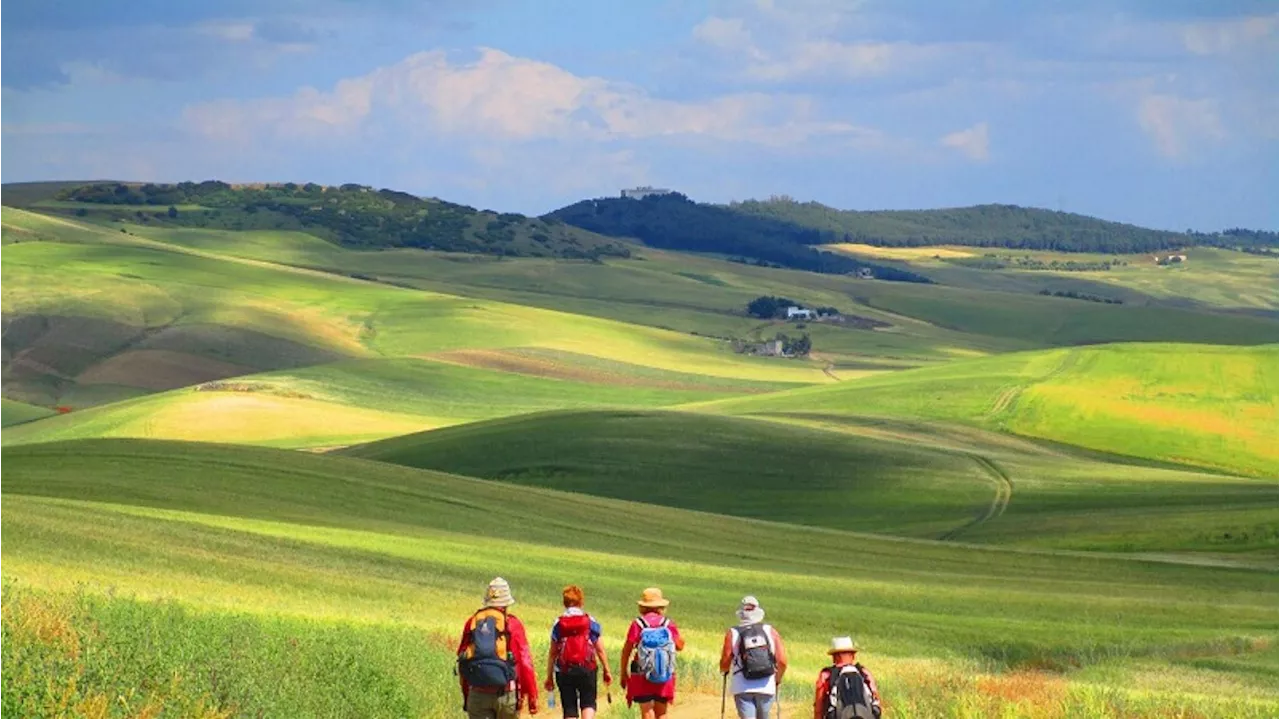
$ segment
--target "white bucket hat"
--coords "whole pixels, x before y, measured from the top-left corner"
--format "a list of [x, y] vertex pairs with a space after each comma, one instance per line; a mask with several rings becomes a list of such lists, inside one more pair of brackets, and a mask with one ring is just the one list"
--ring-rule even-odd
[[765, 611], [759, 604], [758, 600], [753, 596], [748, 595], [742, 599], [736, 614], [740, 621], [746, 624], [753, 624], [762, 622], [765, 616]]
[[852, 653], [857, 652], [859, 648], [852, 638], [848, 636], [836, 637], [831, 640], [831, 647], [828, 652], [829, 656], [842, 653]]
[[489, 583], [486, 592], [484, 606], [488, 608], [505, 608], [513, 605], [516, 603], [512, 595], [508, 582], [501, 577], [497, 577]]

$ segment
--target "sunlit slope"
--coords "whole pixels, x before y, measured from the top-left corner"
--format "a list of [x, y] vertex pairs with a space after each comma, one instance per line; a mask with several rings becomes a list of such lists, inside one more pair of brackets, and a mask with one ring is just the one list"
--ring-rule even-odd
[[346, 357], [409, 356], [469, 348], [540, 347], [568, 351], [656, 368], [725, 377], [790, 382], [829, 381], [817, 363], [779, 363], [736, 355], [723, 344], [686, 334], [500, 302], [413, 290], [161, 244], [132, 234], [6, 209], [6, 227], [22, 225], [18, 239], [6, 228], [3, 304], [6, 322], [6, 394], [34, 402], [84, 405], [256, 371], [311, 365]]
[[[788, 386], [662, 371], [582, 357], [524, 351], [459, 350], [448, 354], [453, 363], [410, 358], [356, 360], [233, 378], [79, 411], [11, 429], [4, 434], [5, 445], [98, 437], [125, 437], [258, 444], [282, 447], [328, 447], [369, 441], [426, 429], [540, 410], [592, 407], [658, 407], [762, 391]], [[460, 363], [471, 359], [475, 367]]]
[[828, 391], [796, 391], [765, 397], [728, 400], [703, 407], [708, 411], [741, 414], [770, 413], [812, 413], [947, 420], [967, 423], [1119, 454], [1268, 477], [1277, 475], [1277, 348], [1164, 344], [1123, 344], [1013, 354], [891, 374], [843, 384]]
[[2, 420], [0, 426], [7, 427], [32, 421], [53, 415], [53, 411], [47, 408], [27, 404], [6, 398], [0, 400], [0, 410], [2, 410]]
[[[943, 678], [1007, 667], [1059, 668], [1072, 677], [1120, 688], [1151, 670], [1194, 670], [1201, 682], [1234, 687], [1226, 707], [1275, 702], [1266, 681], [1253, 679], [1240, 660], [1274, 670], [1275, 573], [951, 546], [760, 522], [462, 478], [339, 457], [190, 444], [105, 440], [15, 448], [6, 451], [6, 577], [27, 586], [171, 598], [201, 608], [416, 626], [446, 638], [475, 603], [476, 588], [498, 572], [513, 582], [525, 621], [542, 627], [558, 613], [559, 588], [570, 581], [584, 584], [613, 650], [640, 586], [664, 586], [688, 640], [686, 687], [719, 678], [710, 665], [730, 610], [746, 591], [766, 598], [772, 618], [787, 635], [798, 672], [816, 671], [831, 633], [854, 632], [877, 663], [900, 704], [929, 715], [957, 697], [937, 689]], [[1133, 711], [1179, 700], [1173, 687], [1143, 687], [1152, 706], [1134, 698]], [[542, 632], [532, 632], [536, 653], [546, 650]], [[495, 521], [495, 506], [521, 521]]]

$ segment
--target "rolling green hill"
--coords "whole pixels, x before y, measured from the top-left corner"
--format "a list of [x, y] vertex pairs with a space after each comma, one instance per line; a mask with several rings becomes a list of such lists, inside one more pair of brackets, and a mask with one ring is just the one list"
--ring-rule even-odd
[[[787, 640], [796, 676], [816, 673], [832, 633], [855, 633], [896, 713], [914, 716], [1062, 711], [1093, 716], [1159, 716], [1205, 710], [1215, 716], [1262, 717], [1275, 714], [1275, 573], [1061, 553], [976, 548], [747, 520], [475, 480], [340, 457], [186, 443], [98, 440], [7, 449], [5, 483], [5, 665], [41, 672], [46, 683], [24, 684], [16, 671], [4, 672], [4, 706], [42, 696], [87, 702], [118, 694], [136, 713], [143, 703], [277, 714], [284, 700], [323, 714], [359, 702], [364, 716], [451, 716], [454, 681], [445, 651], [488, 578], [499, 573], [512, 581], [521, 617], [533, 628], [546, 626], [559, 611], [559, 588], [567, 582], [582, 582], [613, 654], [640, 587], [662, 585], [689, 645], [680, 662], [683, 695], [719, 689], [714, 662], [724, 627], [742, 593], [759, 595]], [[793, 708], [809, 700], [807, 682], [796, 681], [783, 692]], [[127, 693], [156, 668], [171, 680], [134, 695]], [[544, 631], [530, 631], [536, 657], [546, 650]]]
[[829, 391], [798, 391], [713, 404], [707, 410], [738, 414], [807, 413], [953, 421], [1120, 454], [1265, 477], [1277, 477], [1277, 352], [1275, 347], [1218, 347], [1202, 345], [1129, 344], [1012, 354], [884, 375], [842, 384]]
[[7, 427], [32, 421], [52, 415], [54, 412], [48, 408], [40, 407], [5, 398], [0, 400], [0, 409], [2, 409], [2, 420], [0, 420], [0, 426]]
[[15, 188], [32, 209], [100, 220], [118, 221], [129, 220], [147, 224], [241, 230], [265, 229], [306, 231], [346, 245], [365, 247], [412, 247], [507, 256], [539, 256], [573, 258], [630, 257], [629, 245], [560, 224], [511, 213], [498, 213], [390, 190], [350, 184], [338, 187], [290, 183], [234, 185], [215, 181], [171, 184], [133, 183], [91, 183], [60, 188], [50, 199], [33, 199], [40, 194]]
[[407, 358], [353, 360], [221, 380], [74, 412], [4, 432], [4, 445], [100, 437], [125, 437], [257, 444], [295, 448], [328, 447], [366, 442], [400, 434], [520, 413], [553, 409], [595, 407], [659, 407], [795, 386], [662, 371], [620, 363], [605, 363], [602, 368], [551, 353], [462, 350], [443, 354], [444, 361]]
[[197, 383], [268, 370], [299, 367], [345, 359], [387, 356], [416, 356], [466, 349], [540, 348], [575, 353], [661, 370], [770, 382], [828, 382], [818, 363], [779, 363], [734, 354], [721, 343], [676, 332], [495, 301], [421, 291], [163, 243], [148, 236], [6, 208], [3, 310], [5, 317], [5, 392], [8, 397], [41, 404], [65, 404], [78, 408]]
[[1070, 252], [1132, 253], [1199, 245], [1277, 247], [1276, 233], [1252, 233], [1237, 231], [1230, 234], [1190, 234], [1149, 229], [1077, 214], [1011, 205], [987, 205], [929, 210], [899, 210], [865, 211], [839, 210], [814, 202], [801, 203], [787, 198], [776, 198], [768, 201], [752, 200], [729, 205], [733, 211], [760, 218], [789, 223], [820, 232], [836, 241], [895, 247], [904, 246], [952, 245], [1052, 250]]
[[1275, 482], [1232, 478], [1116, 462], [1116, 458], [1004, 440], [1000, 436], [920, 424], [844, 421], [816, 411], [767, 416], [771, 421], [672, 412], [586, 411], [528, 415], [398, 437], [343, 450], [347, 455], [540, 487], [804, 525], [977, 542], [1091, 550], [1193, 554], [1268, 566], [1276, 562]]

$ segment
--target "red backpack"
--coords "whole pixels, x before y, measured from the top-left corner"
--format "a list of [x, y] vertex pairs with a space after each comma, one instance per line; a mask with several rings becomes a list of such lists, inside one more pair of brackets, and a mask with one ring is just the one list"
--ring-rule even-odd
[[558, 647], [557, 672], [570, 675], [583, 675], [595, 673], [597, 666], [596, 647], [591, 638], [591, 618], [585, 614], [579, 615], [563, 616], [558, 619], [557, 626], [559, 640]]

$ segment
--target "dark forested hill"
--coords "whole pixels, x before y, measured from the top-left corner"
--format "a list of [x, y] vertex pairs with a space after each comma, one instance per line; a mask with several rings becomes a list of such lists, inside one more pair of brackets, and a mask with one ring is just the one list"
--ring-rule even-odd
[[53, 200], [36, 200], [33, 209], [185, 226], [233, 229], [296, 229], [311, 232], [351, 247], [405, 247], [514, 256], [540, 256], [569, 258], [630, 257], [627, 244], [568, 226], [512, 213], [496, 213], [395, 191], [350, 184], [332, 188], [313, 184], [232, 185], [215, 181], [176, 184], [92, 183], [58, 188]]
[[801, 203], [787, 198], [773, 198], [767, 201], [746, 201], [729, 205], [727, 209], [757, 218], [786, 222], [817, 231], [837, 241], [886, 246], [916, 246], [944, 244], [1083, 252], [1125, 253], [1150, 251], [1197, 245], [1210, 245], [1234, 248], [1277, 247], [1277, 233], [1235, 230], [1218, 233], [1185, 233], [1156, 230], [1069, 213], [1009, 205], [982, 205], [970, 207], [930, 210], [853, 211], [839, 210], [814, 202]]
[[869, 264], [849, 257], [816, 250], [813, 246], [839, 241], [839, 237], [828, 231], [802, 226], [786, 220], [739, 212], [723, 206], [695, 203], [677, 192], [638, 199], [612, 198], [585, 200], [552, 212], [544, 217], [608, 236], [636, 238], [651, 246], [669, 249], [723, 254], [733, 259], [825, 273], [845, 274], [867, 269], [877, 278], [900, 281], [929, 282], [926, 278], [896, 267]]

